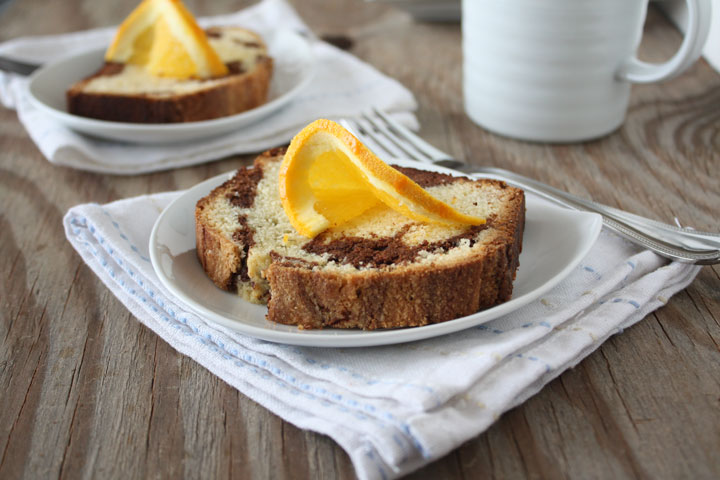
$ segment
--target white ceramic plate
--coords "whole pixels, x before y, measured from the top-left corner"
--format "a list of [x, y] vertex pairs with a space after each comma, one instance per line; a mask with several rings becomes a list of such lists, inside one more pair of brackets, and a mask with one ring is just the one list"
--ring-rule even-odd
[[[455, 332], [478, 325], [513, 311], [527, 304], [549, 290], [564, 278], [588, 252], [596, 240], [602, 227], [601, 217], [596, 214], [573, 211], [556, 207], [532, 195], [526, 197], [526, 223], [520, 265], [514, 285], [513, 298], [505, 303], [469, 316], [433, 325], [402, 329], [371, 331], [334, 329], [314, 330], [300, 330], [295, 327], [273, 323], [265, 319], [266, 307], [249, 303], [230, 293], [217, 288], [205, 274], [196, 256], [195, 243], [194, 209], [196, 202], [233, 174], [223, 174], [196, 185], [167, 207], [157, 220], [150, 237], [150, 257], [155, 270], [164, 286], [204, 318], [247, 335], [274, 342], [308, 346], [339, 347], [358, 347], [391, 344], [419, 340]], [[418, 163], [392, 160], [397, 164], [418, 168]], [[430, 170], [453, 173], [441, 168], [422, 166]]]
[[31, 76], [29, 87], [30, 98], [33, 105], [63, 125], [82, 133], [107, 139], [146, 144], [155, 144], [185, 142], [216, 136], [233, 131], [254, 123], [285, 105], [312, 79], [315, 63], [308, 40], [293, 31], [280, 30], [265, 36], [269, 54], [274, 60], [274, 71], [271, 83], [268, 102], [258, 107], [239, 114], [206, 121], [165, 124], [151, 124], [129, 123], [99, 120], [67, 113], [65, 92], [74, 83], [96, 72], [103, 63], [104, 50], [97, 49], [65, 57], [40, 69]]

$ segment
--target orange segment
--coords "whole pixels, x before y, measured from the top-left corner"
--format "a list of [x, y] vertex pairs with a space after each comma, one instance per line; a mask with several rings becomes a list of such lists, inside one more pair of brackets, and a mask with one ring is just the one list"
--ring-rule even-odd
[[153, 75], [173, 77], [183, 79], [194, 77], [205, 78], [226, 75], [228, 70], [210, 45], [204, 32], [197, 24], [192, 15], [179, 0], [144, 0], [126, 19], [120, 26], [105, 56], [106, 61], [139, 65], [145, 66]]
[[280, 197], [285, 211], [295, 229], [302, 235], [313, 237], [331, 226], [338, 225], [381, 203], [416, 221], [445, 224], [464, 224], [477, 225], [485, 223], [484, 219], [466, 215], [434, 197], [405, 175], [383, 162], [347, 130], [332, 121], [321, 119], [310, 124], [294, 137], [285, 155], [279, 174]]
[[308, 180], [311, 190], [316, 198], [314, 208], [330, 222], [332, 226], [339, 225], [373, 207], [381, 203], [377, 197], [369, 195], [363, 176], [351, 165], [329, 152], [318, 156], [311, 165], [308, 174]]

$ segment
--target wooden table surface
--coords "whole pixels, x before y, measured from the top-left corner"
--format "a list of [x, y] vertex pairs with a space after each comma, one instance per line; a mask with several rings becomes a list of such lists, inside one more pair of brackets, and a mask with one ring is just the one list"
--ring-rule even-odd
[[[327, 437], [295, 428], [253, 402], [191, 360], [180, 355], [138, 322], [98, 280], [65, 239], [60, 218], [73, 204], [105, 202], [146, 193], [187, 188], [204, 179], [248, 163], [253, 155], [230, 158], [195, 167], [139, 176], [100, 175], [50, 165], [28, 137], [13, 111], [0, 108], [0, 320], [2, 344], [0, 351], [0, 478], [180, 478], [354, 478], [354, 471], [345, 452]], [[694, 282], [660, 309], [620, 335], [614, 336], [575, 368], [564, 373], [527, 402], [503, 415], [490, 429], [410, 478], [720, 478], [720, 267], [704, 267]], [[626, 125], [605, 139], [582, 144], [553, 146], [512, 141], [481, 130], [463, 114], [461, 87], [461, 37], [459, 25], [418, 23], [399, 10], [358, 0], [293, 0], [294, 4], [318, 35], [343, 35], [352, 40], [351, 52], [407, 86], [417, 97], [423, 136], [444, 149], [476, 163], [502, 166], [599, 201], [670, 223], [675, 216], [691, 227], [720, 231], [720, 75], [702, 60], [685, 74], [664, 84], [634, 87]], [[106, 0], [14, 0], [0, 12], [0, 41], [23, 35], [60, 33], [119, 23], [132, 7], [129, 3]], [[681, 39], [660, 14], [651, 10], [641, 51], [644, 59], [659, 61], [671, 56]], [[250, 1], [186, 1], [197, 15], [231, 13]]]

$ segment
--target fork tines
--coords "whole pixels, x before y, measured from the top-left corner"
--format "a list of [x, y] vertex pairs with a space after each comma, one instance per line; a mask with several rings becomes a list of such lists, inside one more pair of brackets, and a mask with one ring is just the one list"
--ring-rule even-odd
[[371, 112], [363, 112], [358, 118], [350, 119], [344, 119], [339, 123], [355, 133], [364, 141], [369, 141], [376, 147], [375, 151], [383, 157], [383, 152], [391, 157], [402, 158], [407, 158], [427, 164], [433, 164], [439, 161], [451, 159], [449, 155], [435, 148], [385, 113], [376, 108], [372, 108]]

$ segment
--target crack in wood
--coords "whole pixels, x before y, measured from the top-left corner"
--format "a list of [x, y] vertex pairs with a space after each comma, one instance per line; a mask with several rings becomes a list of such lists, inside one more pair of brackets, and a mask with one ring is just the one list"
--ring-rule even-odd
[[154, 417], [156, 397], [155, 386], [155, 380], [157, 373], [158, 358], [157, 351], [158, 342], [160, 341], [158, 337], [156, 337], [154, 342], [153, 359], [153, 369], [151, 378], [150, 393], [150, 412], [148, 417], [146, 437], [146, 448], [149, 449], [150, 443], [150, 438], [152, 431], [152, 426]]
[[61, 317], [64, 316], [66, 310], [71, 297], [72, 292], [76, 282], [77, 282], [79, 277], [79, 273], [81, 269], [86, 268], [85, 263], [79, 260], [76, 265], [75, 272], [74, 271], [73, 279], [65, 295], [65, 301], [61, 313]]
[[63, 453], [59, 468], [59, 478], [63, 478], [63, 472], [64, 468], [73, 439], [73, 432], [75, 427], [75, 423], [76, 415], [80, 405], [81, 400], [82, 399], [78, 398], [71, 418], [68, 437]]
[[[27, 303], [31, 303], [33, 306], [35, 303], [32, 293], [37, 282], [39, 278], [39, 273], [33, 281], [31, 288], [26, 290], [26, 294], [22, 298], [17, 314], [13, 316], [7, 326], [6, 333], [4, 338], [4, 342], [7, 342], [10, 334], [13, 330], [13, 326], [25, 311], [25, 307]], [[23, 264], [24, 262], [24, 256], [23, 258]]]
[[603, 440], [603, 444], [612, 455], [619, 460], [620, 466], [631, 474], [633, 478], [649, 478], [637, 461], [633, 454], [633, 450], [624, 435], [622, 430], [614, 420], [613, 416], [609, 414], [611, 410], [604, 400], [602, 394], [598, 392], [593, 383], [592, 378], [587, 368], [586, 362], [581, 362], [583, 381], [583, 385], [587, 388], [589, 393], [588, 397], [591, 403], [598, 415], [596, 417], [598, 421], [593, 423], [593, 425], [600, 425], [604, 431], [605, 437]]
[[677, 346], [668, 333], [664, 326], [662, 322], [657, 315], [653, 314], [652, 315], [652, 316], [656, 322], [660, 327], [660, 328], [665, 336], [672, 346], [673, 348], [677, 348]]
[[494, 459], [494, 455], [492, 451], [492, 448], [488, 433], [487, 432], [482, 435], [484, 440], [485, 444], [490, 455], [488, 455], [488, 459], [490, 466], [490, 471], [492, 480], [497, 478], [496, 473], [496, 468]]
[[31, 390], [35, 384], [34, 381], [40, 367], [41, 361], [41, 356], [36, 365], [25, 393], [23, 401], [13, 424], [8, 435], [8, 439], [3, 452], [2, 458], [0, 458], [0, 470], [2, 470], [3, 465], [5, 465], [8, 450], [16, 428], [21, 418]]
[[[562, 425], [558, 417], [555, 407], [554, 402], [549, 402], [549, 407], [552, 414], [553, 420], [557, 427], [557, 432], [561, 440], [565, 439], [562, 431]], [[566, 468], [569, 464], [568, 459], [565, 452], [565, 449], [561, 448], [560, 451], [563, 461], [563, 467]]]
[[67, 395], [65, 401], [65, 406], [67, 406], [68, 405], [70, 400], [71, 394], [73, 391], [73, 385], [75, 381], [75, 377], [77, 370], [77, 368], [73, 368], [69, 384], [70, 384], [70, 386], [67, 391]]
[[614, 390], [619, 398], [625, 412], [634, 430], [639, 434], [639, 431], [633, 417], [627, 404], [623, 396], [620, 391], [618, 382], [614, 374], [612, 369], [611, 364], [605, 352], [605, 347], [601, 346], [599, 349], [601, 355], [605, 362], [606, 369], [612, 381], [612, 385]]

